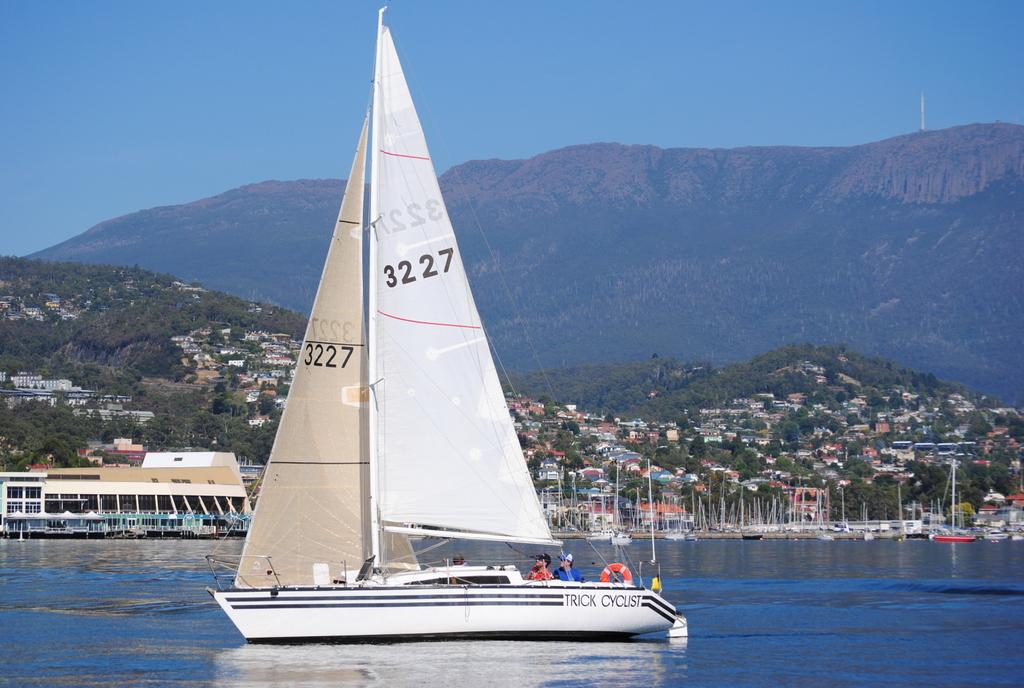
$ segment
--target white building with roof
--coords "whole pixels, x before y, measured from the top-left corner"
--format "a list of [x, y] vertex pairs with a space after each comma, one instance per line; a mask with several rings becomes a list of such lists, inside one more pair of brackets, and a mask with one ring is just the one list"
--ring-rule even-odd
[[138, 536], [211, 536], [219, 534], [244, 534], [252, 508], [234, 454], [226, 452], [149, 452], [140, 467], [105, 467], [65, 468], [25, 473], [0, 473], [0, 525], [7, 536], [104, 536], [108, 534], [130, 534]]

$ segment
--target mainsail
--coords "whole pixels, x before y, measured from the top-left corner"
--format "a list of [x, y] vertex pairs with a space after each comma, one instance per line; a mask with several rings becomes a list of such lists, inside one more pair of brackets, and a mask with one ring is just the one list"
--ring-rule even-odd
[[380, 26], [376, 63], [370, 208], [373, 247], [371, 273], [377, 275], [371, 287], [371, 378], [374, 382], [376, 421], [369, 430], [376, 433], [377, 502], [381, 524], [390, 532], [418, 532], [476, 538], [548, 543], [552, 542], [510, 418], [422, 130], [388, 27]]
[[347, 576], [352, 579], [369, 552], [368, 473], [364, 415], [367, 398], [366, 375], [366, 352], [362, 314], [362, 223], [367, 127], [364, 123], [288, 398], [264, 476], [261, 491], [236, 578], [239, 587], [322, 584], [324, 575], [314, 579], [314, 564], [328, 564], [327, 576], [333, 581]]

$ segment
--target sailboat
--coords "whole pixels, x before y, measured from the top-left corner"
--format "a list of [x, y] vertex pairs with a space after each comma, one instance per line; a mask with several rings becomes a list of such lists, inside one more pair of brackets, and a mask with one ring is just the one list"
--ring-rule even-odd
[[[601, 528], [593, 527], [591, 531], [586, 535], [586, 539], [592, 542], [603, 542], [610, 543], [615, 531], [610, 527], [606, 526]], [[603, 518], [607, 514], [607, 510], [605, 502], [604, 495], [601, 495], [601, 514]], [[592, 522], [596, 521], [592, 514]], [[590, 507], [593, 508], [592, 502]]]
[[[952, 500], [951, 509], [952, 528], [948, 530], [943, 530], [929, 535], [930, 539], [936, 542], [957, 543], [967, 543], [976, 541], [975, 535], [966, 532], [962, 527], [962, 513], [957, 499], [956, 486], [956, 471], [958, 463], [954, 457], [951, 461]], [[957, 516], [960, 513], [960, 521], [959, 526]]]
[[[525, 580], [514, 564], [429, 566], [420, 564], [411, 542], [424, 538], [493, 541], [555, 547], [513, 427], [422, 130], [382, 8], [378, 17], [373, 102], [360, 136], [286, 406], [266, 468], [263, 489], [231, 584], [209, 592], [248, 642], [343, 642], [438, 638], [615, 639], [664, 630], [677, 637], [686, 635], [686, 621], [669, 602], [637, 580], [604, 583]], [[364, 314], [362, 259], [364, 236], [368, 245], [367, 307]], [[364, 218], [364, 169], [369, 157], [369, 214]]]
[[[619, 462], [616, 469], [616, 477], [613, 515], [614, 523], [611, 535], [609, 540], [611, 544], [621, 546], [631, 544], [632, 540], [631, 535], [622, 528], [621, 521], [619, 486], [619, 476], [621, 472], [621, 462]], [[639, 497], [636, 502], [639, 503]]]

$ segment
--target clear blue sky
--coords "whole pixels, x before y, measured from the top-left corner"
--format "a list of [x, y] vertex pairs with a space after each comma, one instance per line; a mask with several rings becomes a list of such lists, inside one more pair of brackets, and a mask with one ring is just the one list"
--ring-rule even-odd
[[[567, 145], [603, 141], [691, 147], [762, 145], [849, 145], [881, 139], [917, 129], [919, 92], [926, 92], [929, 129], [980, 121], [1024, 121], [1024, 2], [833, 2], [790, 0], [784, 2], [574, 1], [475, 2], [395, 0], [388, 15], [439, 171], [473, 158], [523, 158]], [[267, 180], [345, 176], [369, 94], [377, 2], [220, 0], [183, 2], [0, 0], [0, 254], [26, 254], [78, 234], [97, 222], [143, 208], [192, 201], [247, 183]]]

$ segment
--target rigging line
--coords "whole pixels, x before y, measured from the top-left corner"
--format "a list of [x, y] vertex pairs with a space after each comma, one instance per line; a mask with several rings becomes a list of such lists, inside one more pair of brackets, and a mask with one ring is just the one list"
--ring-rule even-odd
[[[243, 543], [243, 554], [249, 537], [249, 533], [251, 532], [255, 514], [255, 508], [252, 507], [252, 499], [255, 495], [258, 488], [262, 483], [266, 473], [267, 464], [270, 462], [268, 456], [268, 462], [264, 464], [263, 469], [258, 479], [254, 481], [245, 497], [245, 503], [250, 506], [249, 517], [245, 539]], [[218, 553], [231, 530], [230, 526], [227, 534], [225, 534], [224, 538], [220, 539], [214, 549], [212, 556]], [[239, 515], [240, 517], [245, 515], [245, 511], [243, 507], [243, 511]], [[239, 512], [230, 512], [234, 514]]]
[[609, 563], [602, 553], [598, 550], [592, 541], [588, 539], [584, 540], [591, 548], [596, 555], [599, 560], [607, 567]]
[[[450, 171], [464, 197], [469, 208], [475, 225], [487, 249], [507, 296], [511, 302], [515, 318], [522, 330], [534, 359], [543, 378], [548, 391], [552, 398], [556, 396], [551, 382], [544, 366], [540, 360], [539, 354], [525, 321], [522, 316], [522, 311], [509, 285], [499, 260], [483, 228], [475, 207], [466, 191], [457, 167], [453, 167]], [[506, 378], [515, 394], [515, 389], [506, 372]]]
[[519, 397], [520, 395], [513, 384], [502, 359], [498, 352], [489, 339], [488, 340], [488, 346], [492, 354], [492, 357], [497, 361], [498, 365], [501, 369], [503, 375], [509, 386], [510, 390], [514, 396]]
[[[485, 245], [499, 277], [506, 294], [511, 303], [516, 320], [520, 326], [525, 337], [538, 370], [541, 374], [548, 391], [552, 398], [556, 396], [552, 384], [542, 363], [532, 337], [522, 315], [522, 310], [514, 296], [492, 246], [483, 228], [475, 207], [472, 202], [456, 166], [449, 169], [461, 194], [464, 198], [472, 216], [475, 226]], [[451, 158], [451, 151], [441, 129], [435, 128], [441, 147], [447, 155]], [[428, 118], [436, 121], [428, 98], [417, 98], [418, 101], [424, 104]], [[507, 374], [502, 364], [502, 369], [508, 383], [514, 394], [519, 395]], [[402, 70], [414, 76], [414, 71], [404, 64]], [[408, 81], [407, 86], [411, 96], [412, 89], [408, 87]]]
[[419, 557], [441, 547], [445, 546], [452, 541], [452, 538], [442, 538], [437, 542], [430, 545], [421, 550], [415, 550], [410, 547], [412, 551], [412, 556]]

